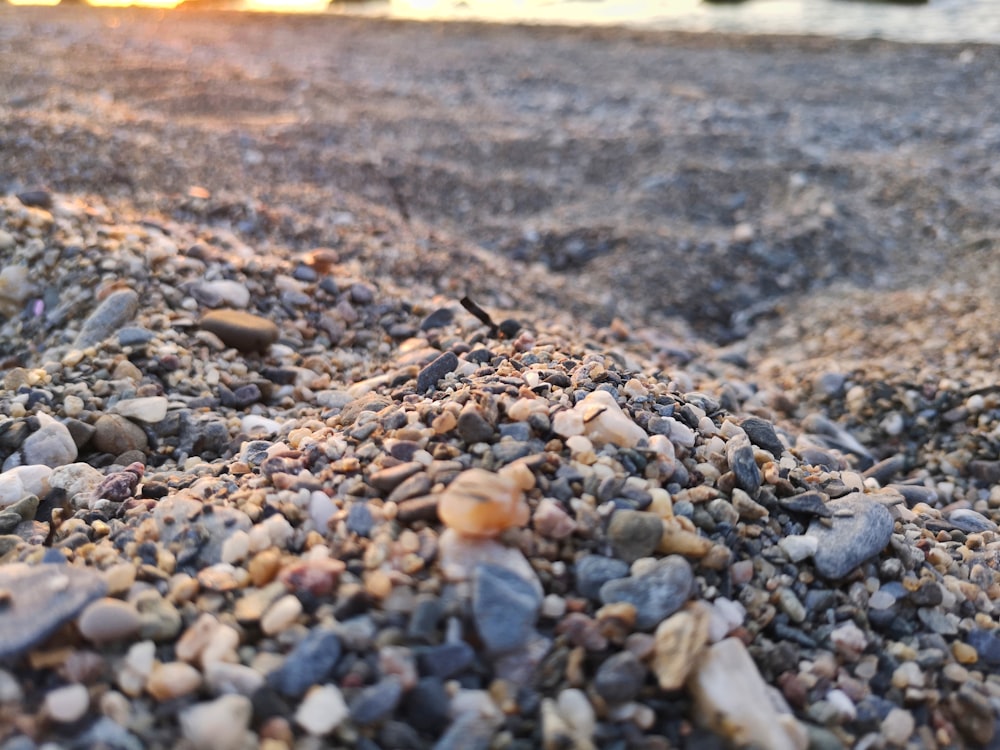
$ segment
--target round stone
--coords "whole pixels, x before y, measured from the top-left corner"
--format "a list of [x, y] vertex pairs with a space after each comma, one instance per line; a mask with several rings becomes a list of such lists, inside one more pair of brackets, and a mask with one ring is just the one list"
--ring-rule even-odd
[[84, 638], [95, 643], [104, 643], [124, 639], [138, 632], [142, 623], [141, 615], [132, 603], [106, 597], [93, 602], [85, 608], [78, 620], [78, 627]]
[[614, 512], [608, 527], [608, 536], [617, 557], [630, 563], [640, 558], [652, 555], [659, 545], [663, 532], [663, 523], [659, 516], [652, 513], [624, 509]]
[[224, 695], [210, 702], [196, 704], [183, 711], [180, 715], [180, 721], [183, 737], [197, 750], [238, 750], [244, 746], [253, 710], [250, 699], [241, 695]]
[[79, 684], [72, 684], [53, 690], [46, 694], [45, 701], [46, 712], [50, 718], [59, 723], [71, 723], [80, 719], [86, 712], [89, 706], [90, 700], [86, 686]]
[[121, 415], [115, 414], [103, 414], [95, 424], [96, 430], [93, 437], [93, 444], [101, 451], [117, 456], [130, 451], [136, 451], [145, 452], [148, 447], [148, 440], [146, 435], [140, 427]]
[[242, 352], [255, 352], [264, 353], [279, 338], [279, 330], [276, 324], [264, 317], [233, 309], [221, 309], [207, 313], [200, 322], [200, 327], [215, 334], [225, 344]]
[[531, 512], [524, 500], [524, 492], [510, 477], [480, 469], [470, 469], [458, 475], [440, 496], [438, 507], [438, 515], [444, 524], [462, 534], [479, 537], [494, 537], [509, 527], [526, 525]]

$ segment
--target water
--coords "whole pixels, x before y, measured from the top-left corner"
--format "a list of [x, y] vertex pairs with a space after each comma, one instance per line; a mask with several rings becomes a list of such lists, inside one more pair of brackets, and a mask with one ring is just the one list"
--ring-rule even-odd
[[[363, 0], [277, 0], [186, 0], [192, 5], [208, 5], [259, 11], [298, 12], [324, 12], [419, 20], [476, 20], [509, 23], [519, 22], [582, 25], [619, 25], [647, 29], [732, 32], [754, 34], [811, 34], [849, 38], [875, 37], [903, 41], [928, 42], [971, 42], [1000, 43], [1000, 0], [933, 0], [923, 5], [898, 5], [887, 2], [866, 2], [862, 0], [754, 0], [728, 5], [712, 5], [699, 0]], [[170, 8], [183, 0], [87, 0], [94, 5], [147, 5]], [[7, 0], [15, 4], [56, 4], [60, 0]]]

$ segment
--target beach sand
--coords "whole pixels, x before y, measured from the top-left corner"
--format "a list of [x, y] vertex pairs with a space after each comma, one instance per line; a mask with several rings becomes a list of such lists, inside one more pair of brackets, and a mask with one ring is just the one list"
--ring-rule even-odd
[[[997, 600], [1000, 596], [1000, 385], [997, 377], [1000, 136], [992, 93], [1000, 84], [998, 47], [368, 20], [343, 17], [0, 6], [0, 460], [0, 748], [87, 747], [641, 748], [708, 747], [722, 740], [765, 747], [985, 747], [996, 741], [1000, 675]], [[447, 510], [474, 499], [499, 507], [499, 541], [479, 542]], [[51, 591], [37, 582], [45, 564], [66, 572]]]

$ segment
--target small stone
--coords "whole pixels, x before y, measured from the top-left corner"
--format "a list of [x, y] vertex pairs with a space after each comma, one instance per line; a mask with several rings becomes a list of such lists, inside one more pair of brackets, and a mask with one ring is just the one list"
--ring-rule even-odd
[[440, 496], [437, 510], [442, 523], [462, 534], [478, 537], [493, 537], [510, 527], [526, 525], [531, 512], [524, 500], [524, 493], [513, 479], [505, 475], [497, 474], [481, 469], [469, 469], [456, 477]]
[[663, 533], [663, 522], [660, 517], [652, 513], [622, 509], [615, 512], [612, 516], [608, 528], [608, 537], [617, 557], [629, 563], [641, 558], [652, 555], [659, 546]]
[[350, 717], [356, 724], [365, 725], [375, 724], [391, 716], [400, 702], [403, 692], [402, 682], [396, 676], [389, 676], [366, 688], [356, 695], [350, 704]]
[[636, 697], [641, 689], [645, 680], [646, 668], [630, 651], [621, 651], [604, 660], [598, 668], [593, 681], [594, 690], [606, 701], [612, 704], [630, 701]]
[[267, 635], [274, 635], [286, 629], [294, 623], [303, 610], [300, 600], [296, 597], [290, 594], [282, 597], [272, 604], [260, 619], [261, 630]]
[[552, 539], [564, 539], [570, 536], [577, 528], [576, 522], [561, 506], [558, 502], [551, 498], [544, 498], [538, 502], [532, 517], [532, 523], [536, 531], [544, 537]]
[[743, 490], [735, 487], [732, 492], [732, 502], [733, 508], [737, 511], [739, 518], [745, 521], [766, 520], [769, 515], [769, 511], [763, 506], [752, 499], [748, 493]]
[[421, 370], [418, 375], [416, 389], [418, 393], [425, 393], [434, 389], [439, 381], [449, 373], [457, 369], [459, 365], [459, 359], [454, 352], [448, 351], [439, 356]]
[[[54, 471], [51, 467], [41, 465], [27, 465], [14, 468], [0, 473], [0, 508], [8, 507], [30, 495], [41, 497], [45, 495], [49, 488], [49, 480]], [[94, 470], [99, 477], [100, 473]]]
[[67, 427], [46, 414], [38, 414], [39, 428], [25, 439], [18, 452], [12, 454], [2, 463], [5, 472], [18, 466], [42, 465], [54, 468], [74, 462], [77, 456], [77, 447]]
[[84, 609], [78, 620], [77, 626], [84, 638], [94, 643], [106, 643], [126, 639], [139, 631], [142, 623], [140, 614], [132, 603], [110, 598], [103, 598], [93, 602]]
[[162, 702], [188, 695], [196, 691], [200, 688], [202, 681], [201, 672], [185, 662], [170, 662], [162, 664], [156, 663], [146, 683], [146, 691], [156, 700]]
[[780, 539], [778, 545], [785, 553], [791, 562], [798, 562], [815, 554], [818, 548], [819, 541], [815, 536], [803, 535], [790, 535]]
[[680, 556], [672, 555], [657, 562], [641, 575], [609, 581], [601, 586], [599, 595], [602, 603], [627, 602], [636, 606], [636, 627], [640, 630], [651, 629], [680, 608], [691, 595], [695, 583], [690, 563]]
[[749, 439], [745, 434], [738, 434], [733, 436], [726, 442], [726, 454], [728, 463], [735, 479], [736, 486], [751, 496], [755, 496], [760, 488], [762, 477], [760, 470], [756, 463], [753, 449]]
[[136, 398], [119, 401], [112, 407], [111, 412], [136, 421], [152, 424], [160, 422], [166, 417], [168, 405], [168, 398], [160, 396]]
[[81, 684], [73, 684], [52, 690], [46, 694], [44, 704], [47, 715], [53, 720], [59, 723], [72, 723], [83, 717], [89, 707], [90, 699], [86, 686]]
[[182, 711], [180, 715], [180, 723], [183, 737], [193, 746], [194, 750], [241, 750], [244, 746], [253, 711], [250, 699], [241, 695], [224, 695], [210, 702], [196, 704]]
[[892, 708], [882, 721], [880, 728], [883, 735], [890, 744], [901, 747], [905, 746], [915, 729], [915, 719], [909, 711], [901, 708]]
[[774, 427], [770, 422], [758, 417], [748, 417], [739, 422], [751, 443], [771, 453], [776, 459], [781, 457], [784, 447], [776, 433]]
[[525, 645], [532, 636], [541, 603], [541, 598], [532, 583], [505, 568], [487, 564], [476, 565], [473, 580], [472, 613], [479, 634], [487, 651], [494, 653], [508, 652]]
[[148, 440], [146, 434], [141, 428], [122, 416], [115, 414], [103, 414], [95, 424], [96, 431], [92, 439], [93, 443], [98, 450], [117, 456], [130, 451], [139, 451], [145, 453], [148, 447]]
[[813, 558], [818, 573], [828, 579], [841, 579], [860, 564], [882, 551], [890, 541], [893, 528], [893, 520], [890, 512], [885, 506], [867, 499], [859, 493], [854, 493], [827, 503], [827, 508], [833, 512], [829, 526], [815, 519], [808, 528], [807, 535], [817, 538], [818, 548]]
[[477, 405], [470, 401], [465, 406], [458, 417], [457, 430], [461, 438], [468, 444], [483, 442], [491, 442], [494, 437], [494, 428], [483, 415], [481, 410]]
[[328, 684], [311, 690], [300, 705], [295, 714], [295, 720], [308, 733], [315, 736], [322, 736], [331, 732], [348, 717], [349, 711], [339, 688], [332, 684]]
[[978, 658], [983, 664], [993, 668], [1000, 667], [1000, 630], [987, 630], [979, 628], [973, 628], [966, 638], [966, 643], [977, 652]]
[[778, 714], [769, 698], [769, 690], [743, 643], [735, 638], [727, 638], [703, 650], [686, 684], [694, 700], [696, 711], [709, 729], [727, 739], [735, 746], [743, 747], [751, 745], [772, 750], [799, 750], [807, 745], [805, 730], [791, 714]]
[[86, 320], [81, 328], [72, 345], [74, 349], [84, 349], [97, 345], [116, 332], [127, 323], [134, 318], [139, 308], [139, 295], [132, 289], [122, 289], [112, 293], [96, 308]]
[[278, 326], [272, 321], [266, 318], [235, 309], [221, 309], [211, 311], [203, 316], [200, 322], [201, 328], [215, 334], [227, 346], [246, 353], [265, 353], [271, 345], [277, 341], [279, 336]]
[[305, 693], [310, 687], [318, 684], [331, 673], [340, 658], [341, 650], [340, 640], [336, 632], [327, 627], [319, 627], [310, 631], [287, 656], [281, 667], [267, 675], [267, 684], [284, 695], [291, 697], [298, 697]]
[[684, 684], [699, 655], [707, 644], [710, 618], [709, 613], [704, 607], [690, 607], [672, 615], [658, 625], [655, 634], [655, 641], [652, 668], [662, 689], [668, 691], [679, 690]]
[[590, 393], [573, 408], [582, 415], [584, 426], [584, 435], [597, 446], [609, 443], [626, 448], [632, 448], [647, 437], [645, 431], [623, 412], [613, 395], [604, 390], [597, 390]]
[[576, 588], [581, 595], [591, 599], [597, 599], [602, 586], [609, 581], [626, 578], [629, 574], [629, 565], [622, 560], [591, 554], [578, 559], [576, 566]]
[[92, 495], [95, 500], [103, 499], [113, 502], [122, 502], [134, 496], [135, 490], [144, 474], [144, 465], [139, 462], [132, 462], [124, 471], [114, 472], [104, 477], [92, 491]]

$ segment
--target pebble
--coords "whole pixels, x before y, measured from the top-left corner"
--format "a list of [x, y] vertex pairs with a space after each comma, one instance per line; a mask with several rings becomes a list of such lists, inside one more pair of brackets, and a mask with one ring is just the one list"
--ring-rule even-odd
[[188, 663], [175, 661], [155, 664], [146, 682], [145, 689], [157, 701], [164, 702], [188, 695], [197, 691], [202, 683], [202, 674]]
[[339, 687], [330, 684], [314, 688], [310, 691], [295, 712], [295, 721], [308, 733], [314, 736], [322, 736], [328, 734], [338, 727], [349, 715], [349, 711]]
[[97, 345], [116, 332], [135, 317], [139, 309], [139, 295], [132, 289], [123, 289], [114, 292], [104, 299], [85, 321], [71, 347], [78, 350]]
[[168, 399], [161, 396], [153, 396], [149, 397], [135, 398], [119, 401], [112, 407], [111, 412], [132, 420], [150, 424], [161, 422], [166, 417], [168, 406]]
[[290, 594], [280, 598], [270, 606], [260, 619], [261, 630], [267, 635], [274, 635], [286, 629], [294, 623], [303, 610], [302, 604], [298, 598]]
[[542, 598], [532, 583], [506, 568], [488, 564], [481, 564], [476, 566], [473, 576], [472, 613], [477, 631], [487, 651], [494, 654], [510, 651], [526, 645], [533, 634]]
[[54, 564], [29, 565], [22, 563], [9, 563], [0, 567], [0, 590], [3, 594], [4, 607], [0, 607], [0, 660], [18, 656], [31, 647], [42, 643], [65, 623], [73, 619], [90, 602], [104, 595], [107, 586], [102, 575], [93, 569]]
[[310, 631], [287, 656], [281, 666], [267, 675], [267, 684], [282, 694], [293, 698], [301, 696], [312, 686], [318, 684], [331, 673], [341, 656], [341, 646], [339, 637], [335, 631], [326, 627], [317, 627]]
[[77, 457], [77, 446], [66, 426], [45, 414], [38, 414], [39, 428], [25, 439], [17, 452], [10, 455], [3, 463], [4, 472], [19, 466], [41, 465], [53, 468], [74, 462]]
[[403, 687], [399, 677], [389, 676], [359, 692], [350, 702], [349, 711], [352, 721], [361, 725], [368, 725], [378, 723], [391, 716], [396, 709], [403, 695]]
[[71, 684], [48, 692], [45, 697], [44, 705], [46, 714], [54, 721], [60, 723], [72, 723], [82, 718], [88, 709], [90, 702], [90, 697], [86, 686], [81, 684]]
[[148, 445], [148, 439], [145, 433], [140, 427], [121, 415], [115, 414], [103, 414], [94, 424], [96, 430], [92, 440], [95, 447], [99, 450], [117, 456], [130, 451], [146, 452]]
[[663, 533], [663, 523], [658, 515], [651, 513], [624, 509], [615, 511], [608, 526], [608, 537], [617, 557], [627, 562], [631, 563], [640, 558], [652, 555], [659, 546]]
[[278, 326], [272, 320], [236, 309], [220, 309], [208, 312], [201, 319], [199, 324], [201, 328], [214, 334], [227, 346], [245, 353], [266, 353], [269, 347], [277, 341], [279, 336]]
[[142, 624], [140, 613], [132, 603], [110, 598], [102, 598], [91, 603], [83, 611], [76, 623], [82, 636], [93, 643], [103, 643], [126, 639], [138, 632]]
[[628, 602], [636, 607], [636, 627], [641, 630], [651, 629], [680, 608], [692, 593], [694, 582], [691, 566], [685, 559], [676, 555], [672, 555], [656, 562], [644, 573], [606, 582], [600, 587], [599, 596], [602, 603]]
[[482, 469], [469, 469], [456, 477], [440, 496], [438, 504], [438, 516], [445, 525], [461, 534], [477, 537], [495, 537], [507, 528], [526, 525], [530, 516], [530, 510], [524, 499], [524, 493], [515, 480], [505, 475], [492, 473]]
[[818, 573], [828, 579], [841, 579], [860, 564], [881, 552], [889, 542], [893, 529], [893, 518], [886, 507], [859, 494], [855, 493], [827, 503], [827, 508], [835, 514], [829, 519], [832, 525], [828, 526], [816, 519], [808, 526], [807, 535], [816, 537], [818, 548], [813, 558]]
[[179, 718], [182, 734], [195, 750], [241, 750], [245, 745], [253, 709], [250, 699], [241, 695], [224, 695], [212, 701], [195, 704], [181, 711]]
[[776, 458], [780, 458], [785, 449], [775, 430], [773, 424], [759, 417], [746, 417], [739, 422], [751, 443], [769, 452]]
[[418, 373], [416, 388], [418, 393], [426, 393], [434, 389], [441, 379], [458, 368], [459, 360], [455, 353], [450, 351], [442, 354], [427, 365]]
[[0, 473], [0, 508], [5, 508], [18, 502], [27, 496], [32, 495], [39, 497], [45, 495], [49, 488], [49, 480], [53, 472], [52, 468], [42, 465], [27, 465], [14, 468]]
[[710, 614], [706, 607], [689, 607], [672, 615], [660, 623], [655, 631], [654, 652], [651, 667], [661, 688], [667, 691], [679, 690], [684, 684], [698, 657], [707, 644], [709, 635]]
[[597, 390], [590, 393], [573, 408], [581, 414], [583, 421], [583, 434], [598, 447], [608, 443], [631, 449], [647, 437], [645, 431], [623, 412], [613, 395], [604, 390]]
[[980, 628], [972, 628], [965, 639], [966, 644], [976, 650], [978, 658], [983, 664], [993, 668], [1000, 667], [1000, 630], [988, 630]]
[[806, 731], [791, 714], [778, 714], [770, 700], [767, 686], [743, 643], [735, 638], [727, 638], [706, 649], [694, 667], [687, 684], [699, 715], [705, 718], [711, 730], [724, 737], [736, 746], [755, 746], [772, 750], [804, 750], [807, 744]]
[[461, 438], [468, 444], [493, 441], [494, 433], [494, 427], [487, 421], [479, 407], [472, 402], [468, 402], [459, 415], [456, 428]]
[[892, 708], [881, 722], [880, 729], [883, 735], [890, 744], [904, 747], [915, 731], [915, 721], [911, 712], [901, 708]]
[[582, 557], [578, 560], [575, 567], [576, 583], [576, 589], [581, 595], [591, 599], [597, 599], [600, 594], [601, 587], [610, 580], [623, 579], [629, 575], [629, 564], [621, 560], [599, 555], [590, 554]]
[[778, 545], [786, 555], [791, 562], [799, 562], [814, 555], [817, 551], [819, 546], [819, 540], [816, 536], [806, 535], [788, 535], [779, 540]]
[[755, 496], [760, 487], [762, 480], [762, 476], [756, 462], [753, 449], [749, 439], [744, 433], [731, 436], [726, 445], [726, 451], [727, 461], [735, 479], [736, 486], [751, 496]]
[[606, 701], [611, 704], [627, 702], [632, 700], [636, 697], [643, 686], [647, 670], [635, 655], [628, 651], [621, 651], [604, 660], [597, 669], [592, 683], [595, 691]]

